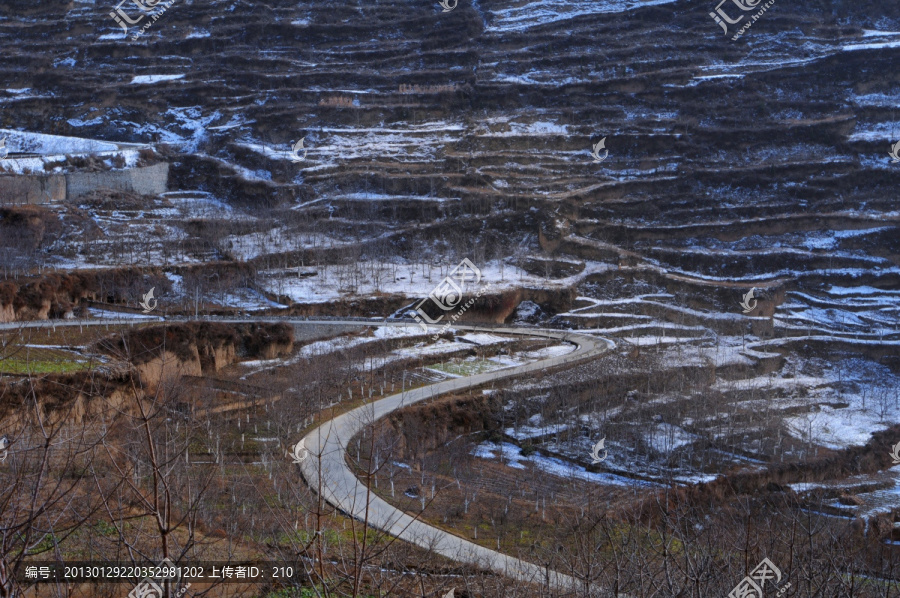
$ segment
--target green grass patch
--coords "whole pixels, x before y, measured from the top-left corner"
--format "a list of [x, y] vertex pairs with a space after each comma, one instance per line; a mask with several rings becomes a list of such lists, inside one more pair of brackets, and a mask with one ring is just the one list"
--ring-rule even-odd
[[118, 529], [112, 524], [102, 520], [98, 520], [93, 526], [98, 533], [104, 536], [118, 536]]
[[20, 375], [54, 373], [66, 373], [89, 370], [93, 368], [96, 363], [75, 352], [53, 348], [31, 347], [20, 347], [13, 350], [12, 354], [5, 358], [0, 360], [0, 372], [8, 374]]
[[[299, 530], [295, 532], [281, 533], [276, 539], [279, 545], [297, 545], [304, 546], [310, 543], [314, 537], [314, 531], [308, 530]], [[326, 528], [320, 531], [324, 542], [330, 545], [336, 545], [342, 540], [342, 536], [334, 530]]]

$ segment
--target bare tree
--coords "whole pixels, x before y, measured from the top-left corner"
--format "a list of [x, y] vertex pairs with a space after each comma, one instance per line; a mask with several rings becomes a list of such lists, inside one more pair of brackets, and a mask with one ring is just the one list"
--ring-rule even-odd
[[33, 378], [28, 377], [20, 387], [24, 392], [14, 394], [5, 384], [0, 390], [0, 400], [6, 412], [2, 414], [3, 433], [12, 440], [5, 460], [0, 466], [0, 597], [12, 598], [24, 595], [25, 587], [18, 581], [29, 558], [42, 556], [47, 560], [62, 560], [61, 543], [87, 523], [102, 508], [103, 496], [88, 491], [89, 472], [94, 465], [94, 449], [102, 440], [102, 433], [98, 433], [78, 416], [76, 401], [69, 401], [59, 409], [48, 409], [47, 398], [40, 395]]

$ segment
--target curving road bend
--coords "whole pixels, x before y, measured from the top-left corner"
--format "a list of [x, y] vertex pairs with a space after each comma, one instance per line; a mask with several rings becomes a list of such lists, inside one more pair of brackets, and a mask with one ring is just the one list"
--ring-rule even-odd
[[[574, 343], [578, 347], [572, 352], [523, 365], [463, 378], [453, 379], [392, 395], [360, 407], [326, 422], [309, 433], [303, 440], [311, 456], [301, 463], [301, 472], [311, 488], [322, 493], [323, 499], [336, 508], [380, 530], [456, 561], [487, 569], [520, 581], [544, 585], [558, 591], [570, 592], [581, 591], [590, 596], [601, 593], [600, 589], [568, 575], [536, 565], [484, 547], [417, 520], [371, 493], [355, 476], [345, 459], [348, 442], [369, 424], [399, 408], [447, 393], [477, 386], [485, 383], [561, 365], [568, 365], [604, 354], [615, 346], [611, 340], [568, 332], [523, 328], [454, 325], [453, 329], [545, 338]], [[17, 322], [0, 324], [0, 330], [63, 326], [96, 326], [196, 320], [242, 323], [247, 322], [287, 322], [295, 326], [311, 325], [418, 326], [407, 321], [354, 318], [293, 318], [287, 317], [195, 318], [145, 317], [138, 319], [108, 319]], [[442, 326], [429, 326], [436, 331]]]
[[371, 493], [355, 476], [345, 459], [348, 442], [369, 424], [399, 408], [447, 393], [477, 386], [485, 383], [561, 365], [567, 365], [603, 354], [614, 347], [613, 341], [572, 333], [519, 328], [481, 327], [454, 325], [454, 329], [488, 332], [562, 340], [576, 344], [576, 351], [523, 365], [463, 378], [449, 380], [386, 397], [355, 409], [322, 424], [303, 438], [311, 456], [301, 463], [301, 471], [308, 484], [319, 492], [328, 503], [355, 518], [368, 521], [370, 526], [459, 562], [490, 570], [520, 581], [546, 585], [558, 591], [572, 592], [581, 590], [592, 596], [599, 590], [571, 576], [530, 563], [481, 546], [416, 519]]

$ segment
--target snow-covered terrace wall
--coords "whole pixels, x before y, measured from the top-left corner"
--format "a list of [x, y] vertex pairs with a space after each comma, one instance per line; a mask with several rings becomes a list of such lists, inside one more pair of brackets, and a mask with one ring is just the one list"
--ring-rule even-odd
[[[0, 156], [6, 155], [0, 162], [0, 204], [19, 203], [41, 203], [76, 198], [99, 188], [108, 188], [150, 195], [166, 192], [169, 166], [163, 162], [141, 167], [137, 167], [141, 149], [149, 149], [146, 145], [122, 143], [0, 129], [0, 140], [4, 141], [0, 149]], [[70, 160], [89, 157], [100, 162], [108, 170], [86, 171], [72, 165]]]
[[57, 158], [75, 154], [91, 154], [116, 152], [127, 147], [144, 147], [136, 144], [120, 144], [111, 142], [80, 138], [19, 131], [6, 129], [0, 129], [0, 139], [5, 138], [7, 150], [11, 153], [34, 153], [49, 158], [53, 157]]

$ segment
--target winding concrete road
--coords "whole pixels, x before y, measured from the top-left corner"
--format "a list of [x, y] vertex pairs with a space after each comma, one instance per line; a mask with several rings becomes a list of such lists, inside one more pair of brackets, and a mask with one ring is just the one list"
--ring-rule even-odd
[[587, 595], [597, 595], [598, 589], [568, 575], [527, 562], [481, 546], [418, 520], [391, 505], [368, 490], [355, 476], [345, 460], [348, 442], [369, 424], [399, 408], [447, 393], [473, 387], [501, 379], [562, 365], [567, 365], [603, 354], [615, 346], [611, 341], [572, 333], [520, 328], [494, 328], [454, 325], [457, 330], [478, 331], [561, 340], [577, 344], [576, 350], [567, 354], [501, 370], [441, 382], [392, 395], [357, 408], [322, 424], [303, 439], [310, 456], [301, 463], [301, 470], [305, 479], [314, 490], [319, 491], [328, 503], [355, 518], [367, 521], [370, 526], [456, 561], [487, 569], [520, 581], [546, 585], [553, 589], [570, 592], [580, 591]]
[[[551, 339], [573, 343], [577, 348], [570, 353], [522, 365], [462, 378], [448, 380], [386, 397], [355, 409], [326, 422], [309, 433], [304, 440], [310, 456], [301, 463], [301, 471], [307, 483], [335, 508], [382, 531], [458, 562], [493, 571], [519, 581], [543, 585], [558, 591], [579, 592], [587, 596], [600, 595], [601, 589], [566, 574], [542, 567], [481, 546], [418, 520], [371, 493], [355, 476], [346, 461], [347, 444], [369, 424], [399, 408], [448, 393], [527, 373], [586, 360], [606, 353], [616, 345], [610, 340], [569, 332], [523, 328], [453, 325], [453, 329]], [[208, 321], [241, 323], [250, 322], [286, 322], [298, 327], [306, 325], [419, 326], [403, 320], [247, 317], [243, 318], [199, 318]], [[139, 318], [17, 322], [0, 325], [0, 330], [63, 326], [94, 326], [185, 321], [191, 318], [144, 317]], [[443, 326], [430, 326], [435, 332]]]

